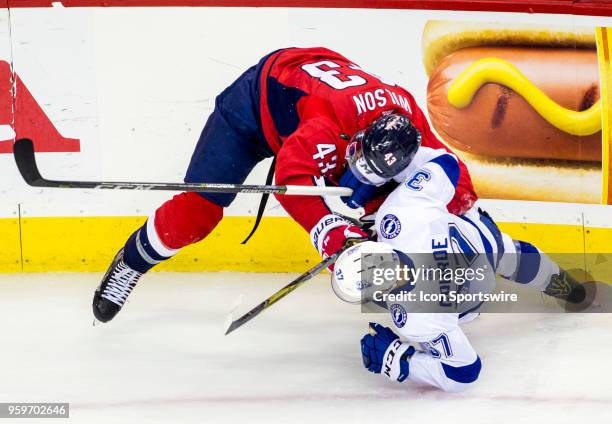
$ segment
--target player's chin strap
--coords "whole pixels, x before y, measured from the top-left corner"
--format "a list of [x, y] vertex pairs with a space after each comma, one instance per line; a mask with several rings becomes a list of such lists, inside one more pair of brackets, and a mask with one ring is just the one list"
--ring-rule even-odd
[[[251, 231], [241, 244], [246, 244], [255, 233], [260, 223], [264, 213], [267, 202], [269, 198], [269, 192], [262, 195], [259, 206], [255, 222], [253, 227]], [[265, 184], [269, 186], [272, 182], [275, 171], [276, 155], [272, 162], [267, 175]]]

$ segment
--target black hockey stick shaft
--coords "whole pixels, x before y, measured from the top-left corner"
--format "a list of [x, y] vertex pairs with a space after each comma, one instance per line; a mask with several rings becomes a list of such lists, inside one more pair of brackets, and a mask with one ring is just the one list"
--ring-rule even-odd
[[347, 240], [345, 246], [335, 253], [302, 274], [294, 280], [279, 290], [237, 319], [232, 320], [225, 333], [226, 335], [247, 323], [275, 303], [289, 294], [321, 272], [335, 262], [340, 255], [346, 250], [355, 244], [366, 239], [355, 238]]
[[95, 189], [138, 190], [189, 191], [193, 192], [246, 193], [263, 193], [293, 195], [318, 196], [328, 195], [337, 196], [350, 196], [352, 189], [345, 187], [330, 187], [282, 185], [252, 185], [209, 183], [162, 183], [140, 182], [115, 182], [93, 181], [65, 181], [44, 179], [39, 171], [36, 161], [33, 142], [29, 139], [18, 139], [14, 144], [14, 157], [20, 173], [28, 185], [36, 187], [58, 188]]
[[342, 252], [344, 249], [333, 255], [330, 256], [307, 271], [260, 303], [252, 309], [240, 317], [232, 321], [225, 333], [225, 336], [251, 320], [278, 301], [286, 296], [306, 282], [311, 279], [333, 263]]

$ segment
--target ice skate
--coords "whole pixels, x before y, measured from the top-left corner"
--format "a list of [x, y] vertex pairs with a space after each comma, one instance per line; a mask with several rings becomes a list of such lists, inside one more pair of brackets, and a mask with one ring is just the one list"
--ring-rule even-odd
[[113, 319], [123, 306], [127, 298], [130, 294], [138, 281], [143, 274], [129, 267], [123, 260], [123, 248], [117, 254], [94, 294], [93, 303], [93, 312], [96, 319], [102, 322], [107, 322]]

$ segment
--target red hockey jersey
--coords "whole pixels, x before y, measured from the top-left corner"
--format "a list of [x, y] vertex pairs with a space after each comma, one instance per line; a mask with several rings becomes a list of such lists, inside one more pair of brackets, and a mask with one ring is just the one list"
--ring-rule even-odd
[[[406, 114], [422, 134], [422, 146], [447, 149], [432, 132], [424, 115], [409, 92], [399, 86], [383, 82], [380, 78], [366, 72], [342, 55], [325, 48], [289, 48], [272, 53], [262, 68], [260, 84], [260, 109], [263, 131], [268, 143], [277, 156], [276, 184], [315, 185], [323, 180], [336, 185], [344, 170], [346, 147], [351, 136], [358, 131], [367, 127], [386, 110]], [[278, 200], [290, 215], [308, 231], [323, 217], [332, 212], [321, 197], [278, 196]], [[455, 196], [447, 206], [451, 213], [462, 214], [472, 206], [477, 197], [474, 191], [467, 168], [460, 161], [460, 175]]]

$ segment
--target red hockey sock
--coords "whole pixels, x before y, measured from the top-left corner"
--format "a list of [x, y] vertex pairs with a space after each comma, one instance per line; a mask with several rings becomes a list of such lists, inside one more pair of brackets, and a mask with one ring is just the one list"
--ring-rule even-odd
[[223, 208], [194, 192], [187, 192], [175, 196], [156, 210], [154, 221], [154, 226], [160, 241], [169, 249], [178, 249], [202, 240], [213, 230], [223, 217]]

